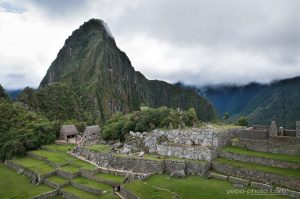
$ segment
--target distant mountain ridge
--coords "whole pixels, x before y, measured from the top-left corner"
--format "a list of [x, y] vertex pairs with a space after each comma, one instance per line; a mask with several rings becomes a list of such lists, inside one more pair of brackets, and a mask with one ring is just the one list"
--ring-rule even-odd
[[[217, 119], [217, 114], [210, 102], [193, 91], [184, 89], [167, 83], [162, 81], [146, 79], [142, 73], [134, 70], [126, 54], [118, 48], [107, 26], [102, 20], [96, 19], [92, 19], [83, 24], [79, 29], [75, 30], [65, 42], [64, 46], [59, 52], [56, 58], [52, 63], [40, 84], [39, 89], [35, 92], [40, 93], [50, 85], [49, 89], [53, 93], [52, 97], [54, 102], [47, 104], [47, 94], [38, 94], [34, 97], [43, 96], [43, 98], [37, 100], [35, 109], [40, 110], [44, 109], [51, 110], [50, 104], [55, 106], [55, 100], [59, 101], [60, 96], [64, 94], [62, 91], [62, 85], [51, 85], [58, 82], [64, 85], [73, 92], [78, 97], [73, 104], [79, 100], [78, 112], [86, 111], [90, 117], [92, 117], [98, 121], [104, 121], [112, 114], [117, 111], [126, 113], [138, 110], [142, 103], [147, 106], [154, 107], [166, 106], [176, 108], [186, 109], [194, 107], [197, 113], [198, 118], [204, 121], [209, 121]], [[30, 105], [28, 95], [21, 93], [20, 100], [25, 103]], [[56, 86], [61, 92], [54, 92]]]
[[272, 120], [276, 120], [279, 125], [288, 128], [295, 128], [295, 121], [300, 120], [300, 77], [296, 77], [278, 81], [268, 84], [251, 83], [244, 86], [229, 86], [225, 85], [216, 87], [206, 87], [198, 89], [198, 92], [209, 99], [217, 110], [221, 117], [227, 111], [231, 116], [231, 120], [234, 120], [243, 115], [247, 117], [250, 124], [260, 124], [269, 125]]

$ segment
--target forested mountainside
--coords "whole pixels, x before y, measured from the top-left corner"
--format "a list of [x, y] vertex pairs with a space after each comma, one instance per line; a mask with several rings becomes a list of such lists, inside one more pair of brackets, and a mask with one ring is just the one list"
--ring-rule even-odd
[[[47, 115], [47, 111], [53, 108], [60, 109], [57, 105], [64, 98], [69, 98], [72, 102], [63, 101], [69, 106], [73, 104], [76, 109], [68, 113], [80, 116], [79, 112], [85, 112], [84, 115], [90, 117], [98, 121], [105, 121], [112, 114], [119, 111], [127, 113], [138, 110], [142, 103], [150, 107], [156, 107], [165, 106], [187, 110], [189, 108], [194, 107], [199, 119], [205, 121], [215, 120], [217, 117], [216, 111], [208, 100], [200, 96], [194, 91], [185, 89], [162, 81], [154, 80], [149, 80], [141, 73], [134, 70], [127, 55], [118, 48], [106, 24], [102, 20], [92, 19], [83, 24], [80, 28], [74, 31], [70, 37], [66, 40], [64, 45], [51, 65], [42, 81], [35, 97], [38, 102], [25, 102], [24, 91], [19, 98], [33, 109], [39, 110]], [[51, 90], [52, 84], [58, 82], [62, 84], [58, 87], [62, 92], [57, 92], [57, 97], [48, 96], [46, 90]], [[66, 87], [66, 93], [61, 89], [61, 85]], [[64, 111], [70, 110], [67, 108], [60, 108]]]
[[295, 128], [295, 121], [300, 119], [300, 77], [293, 78], [277, 81], [270, 84], [263, 84], [253, 83], [243, 86], [230, 86], [208, 87], [198, 90], [201, 94], [209, 99], [217, 110], [221, 117], [227, 111], [231, 116], [230, 120], [234, 120], [243, 115], [247, 117], [250, 124], [262, 124], [269, 125], [272, 120], [276, 120], [279, 125], [289, 128]]

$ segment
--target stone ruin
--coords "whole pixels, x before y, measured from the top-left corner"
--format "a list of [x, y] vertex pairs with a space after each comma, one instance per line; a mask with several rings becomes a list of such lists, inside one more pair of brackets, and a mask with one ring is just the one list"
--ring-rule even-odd
[[84, 145], [89, 145], [96, 144], [99, 139], [100, 139], [100, 127], [97, 125], [93, 125], [95, 126], [90, 126], [86, 127], [86, 128], [82, 136], [82, 141], [80, 142]]
[[300, 123], [298, 120], [296, 123], [296, 130], [288, 129], [281, 127], [278, 128], [276, 122], [274, 121], [272, 121], [270, 126], [258, 125], [253, 125], [253, 126], [246, 129], [242, 130], [240, 136], [243, 138], [257, 140], [279, 137], [296, 137], [300, 138]]
[[139, 156], [141, 156], [145, 153], [152, 153], [157, 154], [162, 156], [183, 158], [187, 159], [200, 160], [210, 161], [217, 156], [217, 149], [226, 145], [230, 138], [233, 137], [240, 128], [238, 128], [227, 130], [223, 130], [215, 128], [210, 127], [206, 128], [177, 129], [171, 130], [161, 130], [157, 129], [150, 132], [130, 132], [126, 138], [126, 142], [122, 148], [116, 147], [119, 153], [123, 153], [127, 154], [132, 153], [139, 153]]

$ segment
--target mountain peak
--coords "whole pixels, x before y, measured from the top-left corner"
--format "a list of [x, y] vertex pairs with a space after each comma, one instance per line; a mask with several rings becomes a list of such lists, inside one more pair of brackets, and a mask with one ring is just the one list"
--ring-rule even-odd
[[114, 39], [114, 38], [109, 28], [105, 22], [103, 20], [99, 19], [92, 18], [86, 22], [84, 22], [84, 24], [80, 26], [79, 30], [88, 31], [95, 31], [93, 30], [99, 31], [105, 34], [105, 35], [110, 37]]

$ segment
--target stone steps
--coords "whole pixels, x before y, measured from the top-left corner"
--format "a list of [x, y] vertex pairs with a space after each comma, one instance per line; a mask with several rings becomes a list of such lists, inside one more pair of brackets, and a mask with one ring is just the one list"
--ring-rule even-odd
[[[260, 166], [258, 165], [232, 160], [228, 160], [223, 158], [219, 158], [213, 161], [213, 169], [219, 173], [248, 180], [261, 183], [278, 186], [286, 187], [290, 189], [300, 191], [300, 178], [298, 174], [299, 170], [284, 169], [280, 168]], [[297, 174], [293, 175], [293, 173], [295, 170]]]
[[282, 168], [299, 169], [300, 169], [300, 165], [299, 163], [289, 162], [283, 160], [268, 158], [262, 156], [264, 153], [255, 152], [259, 155], [261, 155], [261, 157], [255, 156], [257, 155], [244, 154], [234, 151], [227, 151], [222, 149], [222, 150], [219, 151], [219, 157], [222, 157], [228, 159], [239, 161], [247, 163], [252, 163], [265, 166]]

